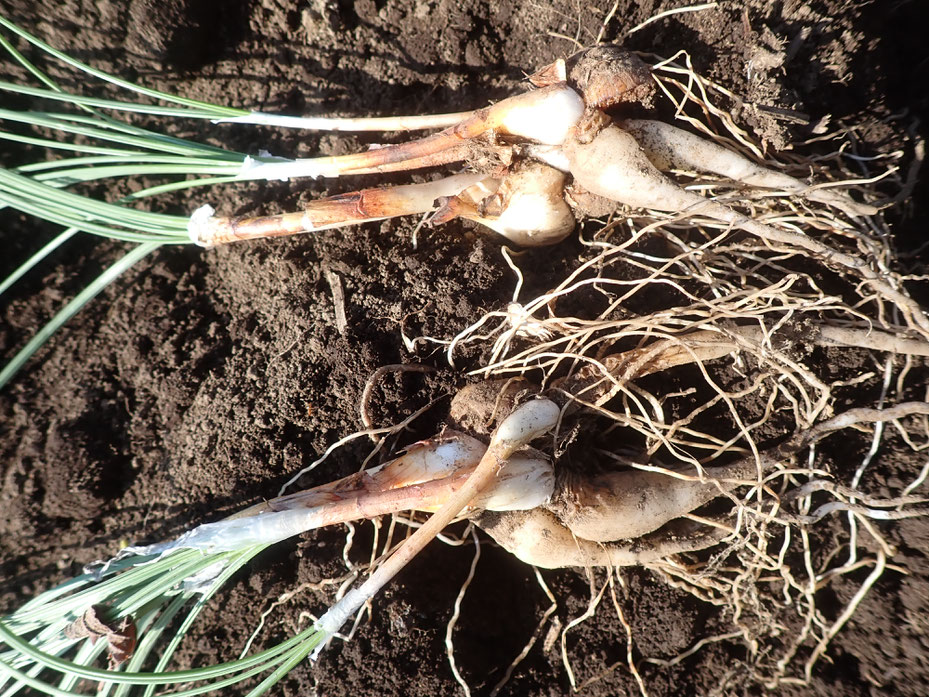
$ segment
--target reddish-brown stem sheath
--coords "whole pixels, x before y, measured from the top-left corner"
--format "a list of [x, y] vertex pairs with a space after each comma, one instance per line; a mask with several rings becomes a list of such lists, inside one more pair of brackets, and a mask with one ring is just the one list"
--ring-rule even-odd
[[[287, 508], [305, 508], [307, 517], [305, 522], [307, 529], [372, 518], [382, 515], [411, 510], [429, 511], [438, 508], [463, 486], [474, 470], [475, 465], [470, 465], [447, 477], [406, 486], [373, 489], [365, 487], [340, 493], [330, 490], [303, 492], [312, 495], [288, 502]], [[269, 511], [277, 510], [273, 501], [266, 504]]]
[[[390, 173], [435, 167], [470, 160], [474, 157], [475, 144], [470, 142], [449, 142], [448, 146], [435, 151], [408, 157], [398, 157], [393, 149], [421, 142], [417, 140], [409, 143], [394, 144], [355, 154], [314, 159], [319, 162], [323, 172], [322, 176], [338, 177], [344, 174], [360, 175]], [[376, 154], [388, 149], [388, 161], [381, 161], [382, 157]], [[369, 160], [369, 164], [362, 166], [355, 163], [356, 158], [359, 163]], [[346, 157], [350, 169], [342, 169]], [[434, 138], [440, 134], [426, 138]]]
[[427, 166], [421, 163], [437, 164], [433, 158], [440, 152], [461, 160], [469, 156], [461, 146], [490, 131], [547, 142], [552, 132], [556, 134], [553, 138], [559, 141], [580, 115], [583, 105], [581, 97], [565, 84], [557, 84], [508, 98], [491, 106], [478, 110], [459, 123], [436, 134], [412, 141], [385, 146], [364, 152], [328, 158], [317, 158], [312, 161], [317, 176], [333, 177], [364, 172], [381, 172]]
[[392, 217], [425, 213], [435, 209], [437, 199], [456, 195], [462, 190], [482, 180], [483, 174], [462, 174], [431, 182], [401, 186], [372, 188], [311, 201], [302, 211], [259, 217], [210, 217], [196, 227], [197, 243], [206, 246], [213, 246], [230, 242], [292, 235]]
[[[498, 426], [492, 437], [491, 442], [477, 466], [458, 490], [395, 552], [358, 588], [352, 590], [318, 620], [317, 627], [330, 634], [335, 633], [352, 613], [388, 582], [490, 484], [502, 464], [517, 450], [555, 425], [559, 412], [558, 408], [549, 400], [537, 400], [520, 406]], [[317, 653], [324, 644], [319, 645]]]

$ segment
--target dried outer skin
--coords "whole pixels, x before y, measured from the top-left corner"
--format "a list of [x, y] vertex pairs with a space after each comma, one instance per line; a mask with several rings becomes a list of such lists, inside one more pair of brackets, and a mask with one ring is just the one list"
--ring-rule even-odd
[[110, 608], [102, 605], [91, 605], [82, 616], [67, 626], [63, 631], [64, 636], [70, 639], [80, 639], [89, 638], [92, 644], [102, 638], [106, 639], [110, 670], [114, 669], [127, 660], [131, 658], [135, 651], [137, 644], [137, 629], [134, 619], [130, 616], [125, 616], [115, 621], [109, 621], [105, 619], [111, 612]]
[[461, 431], [481, 435], [488, 435], [493, 429], [494, 424], [501, 421], [512, 412], [520, 400], [539, 392], [539, 387], [524, 378], [519, 377], [483, 381], [466, 386], [459, 390], [453, 398], [449, 409], [449, 419], [452, 427]]
[[657, 532], [636, 539], [618, 542], [598, 543], [576, 537], [549, 511], [541, 507], [525, 511], [499, 512], [484, 512], [474, 518], [475, 523], [505, 549], [524, 562], [538, 567], [550, 569], [573, 567], [646, 565], [673, 554], [708, 548], [720, 541], [728, 533], [718, 528], [699, 525], [690, 521], [674, 521]]
[[598, 46], [576, 53], [566, 61], [568, 83], [582, 94], [586, 105], [590, 109], [605, 109], [620, 103], [640, 103], [646, 106], [650, 106], [655, 87], [650, 67], [634, 54], [623, 50], [617, 46]]
[[582, 477], [574, 476], [566, 478], [556, 498], [547, 507], [576, 535], [587, 540], [603, 542], [635, 538], [652, 532], [685, 513], [692, 511], [718, 496], [729, 487], [725, 484], [712, 481], [694, 481], [679, 479], [657, 472], [630, 470]]
[[479, 215], [473, 219], [489, 227], [520, 246], [543, 246], [559, 243], [576, 228], [575, 215], [564, 199], [565, 173], [540, 162], [527, 161], [511, 168], [504, 177], [499, 189], [495, 194], [484, 199], [478, 207]]

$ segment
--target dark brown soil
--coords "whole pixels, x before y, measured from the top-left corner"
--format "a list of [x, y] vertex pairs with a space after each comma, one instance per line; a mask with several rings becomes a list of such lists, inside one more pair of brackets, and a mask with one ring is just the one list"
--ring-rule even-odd
[[[436, 432], [451, 394], [482, 355], [465, 351], [455, 372], [429, 345], [408, 353], [400, 334], [448, 337], [511, 298], [513, 280], [496, 239], [458, 223], [420, 231], [418, 248], [410, 244], [414, 221], [403, 220], [320, 235], [216, 249], [164, 249], [126, 274], [49, 343], [0, 396], [0, 614], [130, 541], [158, 541], [276, 494], [280, 485], [337, 439], [359, 429], [358, 402], [367, 377], [382, 365], [420, 361], [438, 370], [386, 377], [374, 394], [371, 411], [378, 424], [395, 423], [432, 400], [443, 400], [395, 444], [399, 447]], [[602, 39], [623, 42], [626, 31], [678, 1], [492, 2], [485, 0], [224, 0], [64, 0], [48, 8], [23, 0], [0, 0], [0, 12], [72, 55], [145, 85], [201, 99], [273, 112], [367, 115], [453, 111], [477, 107], [520, 90], [525, 73], [596, 39], [612, 8]], [[856, 124], [859, 153], [908, 148], [929, 121], [929, 96], [920, 77], [929, 69], [926, 8], [921, 2], [771, 2], [751, 0], [663, 18], [624, 39], [629, 48], [665, 55], [688, 50], [698, 70], [745, 98], [736, 118], [776, 148], [810, 136], [810, 126], [829, 113], [833, 122]], [[276, 694], [443, 695], [458, 692], [444, 650], [445, 627], [472, 558], [472, 549], [434, 544], [380, 595], [352, 641], [334, 644], [315, 665], [303, 664], [276, 688]], [[886, 526], [899, 570], [885, 575], [818, 665], [810, 687], [780, 687], [780, 694], [929, 695], [929, 521], [917, 519]], [[454, 643], [459, 667], [477, 693], [486, 695], [533, 632], [548, 603], [529, 568], [488, 543], [463, 605]], [[322, 530], [276, 546], [256, 560], [189, 637], [181, 659], [196, 665], [235, 657], [269, 603], [303, 583], [342, 574], [344, 530]], [[632, 625], [637, 657], [672, 658], [707, 636], [731, 631], [726, 616], [641, 570], [629, 569], [620, 602]], [[3, 299], [0, 348], [6, 356], [121, 250], [115, 245], [80, 239]], [[643, 678], [651, 695], [761, 693], [744, 668], [746, 648], [736, 640], [710, 644], [671, 668], [642, 664]], [[602, 676], [584, 690], [591, 695], [637, 694], [638, 687], [625, 666], [626, 635], [608, 599], [595, 616], [569, 634], [568, 648], [579, 683]], [[352, 151], [376, 140], [178, 121], [171, 130], [237, 150], [302, 156]], [[374, 181], [249, 184], [205, 194], [225, 214], [292, 209], [304, 200]], [[558, 646], [539, 643], [515, 672], [502, 695], [555, 695], [570, 691]], [[550, 288], [588, 252], [572, 241], [522, 258], [526, 298]], [[0, 278], [53, 233], [51, 227], [3, 210]], [[263, 638], [281, 639], [327, 605], [333, 589], [300, 593], [270, 616]], [[921, 183], [908, 203], [890, 214], [900, 250], [912, 251], [924, 242], [929, 192]], [[560, 603], [556, 615], [563, 625], [585, 611], [589, 587], [582, 569], [542, 573]], [[340, 450], [302, 483], [320, 483], [355, 470], [370, 446], [361, 440]], [[885, 481], [911, 480], [926, 459], [900, 452], [880, 463]], [[342, 279], [348, 327], [338, 331], [327, 271]], [[824, 612], [839, 611], [856, 586], [836, 585]], [[5, 166], [45, 155], [13, 148], [0, 155]], [[865, 437], [832, 451], [832, 458], [852, 457], [868, 443]], [[370, 528], [359, 528], [354, 560], [362, 560]], [[201, 202], [194, 198], [164, 204], [175, 211], [192, 211]], [[802, 113], [809, 118], [780, 119], [767, 106]]]

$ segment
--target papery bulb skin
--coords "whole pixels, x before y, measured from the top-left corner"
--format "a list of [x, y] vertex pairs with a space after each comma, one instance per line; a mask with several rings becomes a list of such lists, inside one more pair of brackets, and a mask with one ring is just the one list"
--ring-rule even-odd
[[598, 46], [578, 53], [566, 60], [568, 84], [581, 94], [588, 109], [606, 109], [621, 103], [639, 103], [649, 106], [655, 85], [650, 67], [637, 56], [616, 46]]

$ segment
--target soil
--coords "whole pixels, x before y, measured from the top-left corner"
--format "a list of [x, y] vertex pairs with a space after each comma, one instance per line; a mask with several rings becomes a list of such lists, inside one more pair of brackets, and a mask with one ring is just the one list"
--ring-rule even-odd
[[[437, 370], [388, 374], [374, 391], [369, 409], [377, 425], [394, 424], [435, 399], [437, 405], [390, 445], [396, 449], [437, 432], [452, 394], [484, 357], [481, 347], [464, 347], [453, 370], [432, 344], [408, 350], [400, 334], [448, 337], [511, 299], [514, 281], [497, 240], [462, 223], [423, 229], [412, 246], [413, 220], [402, 220], [325, 234], [214, 249], [163, 249], [131, 270], [57, 335], [0, 395], [0, 609], [3, 613], [131, 541], [158, 541], [275, 495], [282, 484], [339, 438], [360, 428], [358, 403], [367, 378], [382, 365], [416, 362]], [[929, 48], [920, 36], [929, 22], [923, 3], [721, 1], [714, 9], [673, 14], [628, 34], [638, 23], [682, 3], [653, 0], [569, 2], [404, 0], [61, 0], [52, 10], [24, 0], [0, 0], [0, 12], [60, 49], [126, 79], [198, 99], [273, 112], [366, 115], [454, 111], [473, 108], [522, 90], [524, 74], [599, 38], [665, 56], [685, 48], [699, 71], [744, 98], [734, 117], [774, 150], [806, 138], [827, 114], [833, 123], [853, 124], [860, 154], [906, 149], [929, 125], [929, 97], [919, 78], [929, 67]], [[474, 550], [434, 543], [374, 601], [371, 614], [348, 643], [335, 642], [316, 665], [301, 664], [274, 690], [277, 695], [445, 695], [460, 692], [446, 658], [445, 629]], [[918, 518], [885, 525], [898, 570], [883, 577], [817, 665], [809, 686], [781, 685], [778, 695], [929, 695], [929, 520]], [[549, 603], [531, 569], [486, 542], [454, 634], [456, 663], [476, 694], [488, 694], [534, 631]], [[345, 530], [332, 528], [280, 544], [253, 561], [187, 639], [182, 666], [234, 658], [272, 600], [303, 585], [344, 574]], [[673, 658], [706, 637], [732, 631], [725, 614], [640, 569], [626, 569], [619, 602], [632, 627], [636, 657]], [[68, 298], [121, 252], [118, 245], [78, 239], [3, 299], [0, 349], [8, 356]], [[711, 642], [673, 666], [639, 663], [649, 695], [758, 693], [742, 641]], [[567, 648], [579, 683], [589, 695], [637, 694], [639, 687], [625, 665], [626, 632], [607, 598], [595, 615], [568, 634]], [[320, 135], [186, 121], [170, 125], [173, 132], [240, 151], [300, 156], [349, 152], [376, 141], [374, 136]], [[364, 178], [345, 182], [280, 182], [240, 185], [159, 204], [169, 211], [192, 211], [204, 195], [224, 213], [278, 212], [312, 198], [382, 181]], [[571, 691], [558, 643], [538, 642], [500, 694], [553, 695]], [[575, 240], [521, 257], [527, 299], [552, 287], [590, 253]], [[331, 600], [333, 587], [307, 587], [271, 613], [261, 639], [269, 642], [292, 633]], [[51, 227], [3, 210], [1, 277], [54, 232]], [[918, 253], [929, 212], [929, 187], [920, 182], [907, 202], [889, 213], [899, 250]], [[583, 569], [542, 572], [559, 603], [555, 616], [562, 627], [585, 611], [590, 593]], [[300, 483], [308, 486], [354, 472], [371, 447], [363, 438], [341, 449]], [[880, 460], [881, 481], [910, 481], [926, 460], [901, 447]], [[824, 450], [826, 460], [859, 459], [869, 444], [864, 436]], [[851, 581], [833, 586], [823, 608], [834, 618], [855, 588]], [[347, 324], [339, 329], [330, 275], [341, 279]], [[359, 525], [350, 559], [364, 561], [372, 528]], [[0, 156], [7, 167], [45, 154], [10, 146]], [[76, 86], [73, 74], [61, 73], [62, 84]]]

